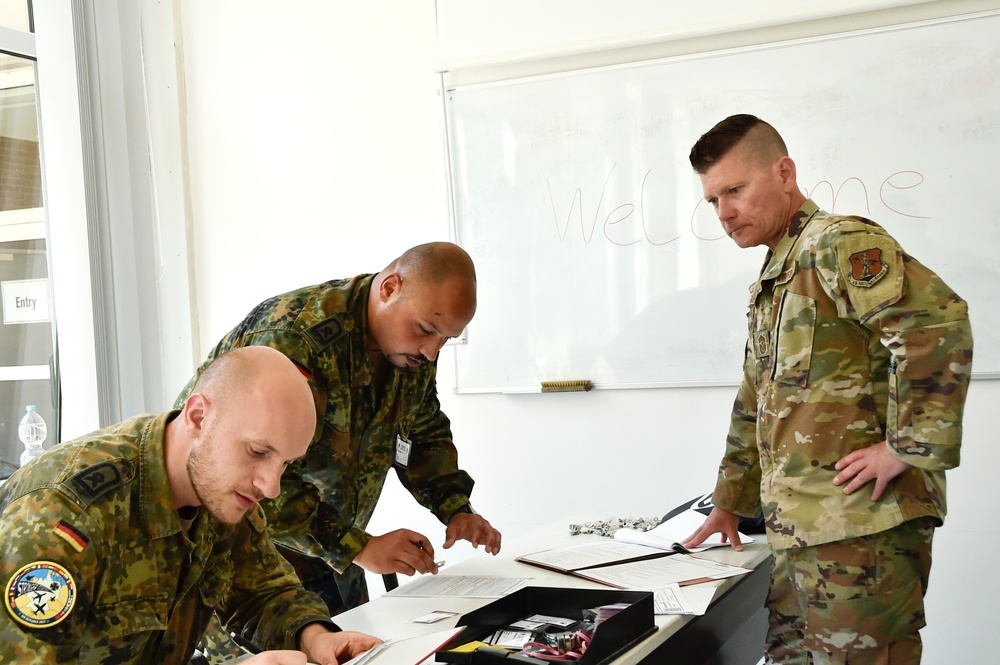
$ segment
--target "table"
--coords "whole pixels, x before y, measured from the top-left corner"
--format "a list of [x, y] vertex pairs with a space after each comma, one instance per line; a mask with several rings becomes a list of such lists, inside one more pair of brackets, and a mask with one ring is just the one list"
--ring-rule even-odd
[[[631, 665], [637, 663], [666, 663], [670, 655], [686, 665], [754, 665], [762, 658], [767, 621], [764, 606], [770, 575], [769, 550], [764, 541], [746, 545], [742, 553], [727, 547], [709, 550], [698, 555], [715, 561], [755, 569], [752, 574], [705, 583], [715, 588], [714, 601], [704, 616], [659, 615], [654, 618], [658, 631], [614, 660], [612, 665]], [[386, 595], [337, 616], [333, 620], [344, 630], [361, 631], [384, 639], [405, 640], [389, 646], [374, 659], [375, 663], [416, 664], [433, 651], [443, 629], [455, 627], [461, 615], [487, 604], [491, 599], [455, 598], [447, 597], [415, 598]], [[571, 536], [568, 531], [569, 520], [561, 520], [519, 537], [505, 539], [502, 551], [495, 557], [478, 550], [469, 559], [443, 569], [440, 575], [486, 575], [510, 577], [533, 577], [532, 586], [609, 589], [603, 585], [514, 561], [516, 556], [548, 549], [604, 539], [594, 535]], [[415, 624], [411, 620], [436, 610], [457, 612], [458, 616], [431, 624]], [[401, 576], [402, 585], [412, 580]]]

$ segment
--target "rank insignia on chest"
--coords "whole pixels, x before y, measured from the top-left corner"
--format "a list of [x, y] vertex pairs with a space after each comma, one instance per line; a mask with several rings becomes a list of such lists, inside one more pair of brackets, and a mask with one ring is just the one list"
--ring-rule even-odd
[[759, 331], [755, 334], [754, 341], [757, 358], [769, 356], [769, 331], [763, 330], [764, 331]]
[[76, 585], [68, 570], [59, 564], [47, 561], [35, 561], [19, 569], [8, 581], [5, 596], [5, 604], [8, 611], [19, 624], [34, 628], [45, 628], [58, 624], [69, 615], [75, 603], [77, 592]]
[[851, 268], [850, 283], [858, 287], [867, 288], [872, 286], [888, 273], [888, 267], [882, 260], [882, 250], [878, 248], [871, 248], [851, 254], [849, 258]]

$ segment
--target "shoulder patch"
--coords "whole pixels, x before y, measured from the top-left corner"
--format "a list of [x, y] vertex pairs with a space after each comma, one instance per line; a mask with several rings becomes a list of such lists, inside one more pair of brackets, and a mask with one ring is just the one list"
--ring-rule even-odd
[[838, 269], [845, 289], [858, 317], [862, 320], [885, 307], [896, 302], [902, 297], [903, 277], [903, 265], [902, 252], [897, 243], [890, 236], [870, 233], [845, 234], [837, 240]]
[[64, 482], [80, 499], [84, 507], [89, 506], [95, 499], [109, 491], [123, 485], [123, 479], [121, 471], [115, 463], [110, 461], [105, 461], [88, 467], [76, 473]]
[[22, 567], [8, 580], [5, 590], [5, 605], [14, 620], [23, 625], [34, 628], [45, 628], [56, 625], [68, 616], [75, 604], [77, 593], [76, 583], [66, 568], [59, 564], [47, 561], [36, 561]]
[[848, 258], [851, 265], [851, 273], [848, 277], [848, 281], [856, 287], [867, 288], [872, 286], [888, 273], [888, 265], [882, 261], [882, 250], [876, 246], [851, 254]]
[[303, 332], [320, 348], [324, 348], [341, 337], [345, 331], [339, 319], [334, 316], [330, 316], [322, 321], [308, 328]]

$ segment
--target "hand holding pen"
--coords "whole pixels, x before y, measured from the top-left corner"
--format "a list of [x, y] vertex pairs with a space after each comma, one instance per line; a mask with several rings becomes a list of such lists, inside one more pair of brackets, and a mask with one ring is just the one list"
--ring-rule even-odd
[[427, 573], [436, 574], [440, 565], [434, 558], [434, 549], [427, 537], [417, 532], [406, 529], [399, 529], [380, 536], [373, 536], [353, 561], [367, 571], [378, 574], [398, 573], [410, 576], [419, 573]]
[[[435, 561], [435, 566], [439, 569], [445, 565], [446, 561], [444, 560]], [[422, 550], [425, 549], [423, 540], [419, 540], [417, 544], [418, 548]], [[436, 570], [435, 573], [436, 575]]]

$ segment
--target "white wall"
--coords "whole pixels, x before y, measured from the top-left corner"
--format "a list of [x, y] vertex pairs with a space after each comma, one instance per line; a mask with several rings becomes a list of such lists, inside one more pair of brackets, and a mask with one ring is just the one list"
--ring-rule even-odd
[[437, 79], [429, 66], [435, 54], [433, 1], [379, 3], [378, 9], [367, 4], [309, 0], [290, 4], [183, 0], [181, 6], [189, 127], [189, 150], [195, 272], [202, 355], [261, 299], [302, 285], [379, 269], [409, 246], [432, 239], [448, 239], [438, 122]]
[[[449, 237], [435, 66], [445, 59], [502, 59], [502, 51], [552, 51], [589, 41], [598, 47], [657, 32], [693, 30], [692, 24], [727, 12], [690, 13], [687, 2], [619, 4], [613, 22], [601, 13], [607, 3], [552, 0], [538, 13], [537, 2], [494, 3], [448, 0], [430, 0], [386, 0], [374, 3], [299, 2], [291, 14], [287, 4], [181, 0], [188, 108], [193, 237], [202, 354], [259, 300], [290, 288], [380, 268], [410, 244]], [[508, 536], [565, 515], [593, 520], [618, 515], [655, 515], [713, 486], [735, 388], [670, 389], [536, 395], [454, 395], [454, 354], [447, 349], [441, 357], [439, 385], [443, 406], [451, 418], [463, 465], [478, 480], [473, 504]], [[1000, 544], [984, 513], [1000, 499], [984, 444], [993, 428], [988, 409], [1000, 398], [1000, 382], [976, 381], [968, 402], [964, 464], [951, 474], [951, 517], [938, 534], [934, 575], [929, 595], [926, 663], [979, 662], [991, 646], [986, 604], [999, 591], [987, 558]], [[391, 480], [371, 526], [376, 533], [403, 526], [422, 530], [439, 547], [444, 530]], [[849, 5], [826, 0], [827, 13], [841, 7], [876, 9], [905, 2], [855, 2]], [[732, 12], [715, 24], [695, 26], [702, 31], [734, 28]], [[747, 9], [755, 3], [719, 2], [719, 9]], [[467, 546], [443, 555], [453, 561], [468, 555]], [[773, 4], [799, 20], [791, 1]], [[675, 22], [664, 6], [678, 10]]]
[[625, 44], [682, 38], [827, 18], [916, 4], [931, 0], [827, 0], [808, 2], [796, 0], [770, 0], [765, 3], [736, 0], [712, 0], [708, 3], [685, 2], [681, 0], [630, 0], [614, 5], [614, 11], [605, 0], [511, 0], [501, 3], [484, 0], [438, 0], [438, 56], [441, 61], [458, 63], [517, 59], [547, 55], [558, 52], [580, 52], [610, 48]]

